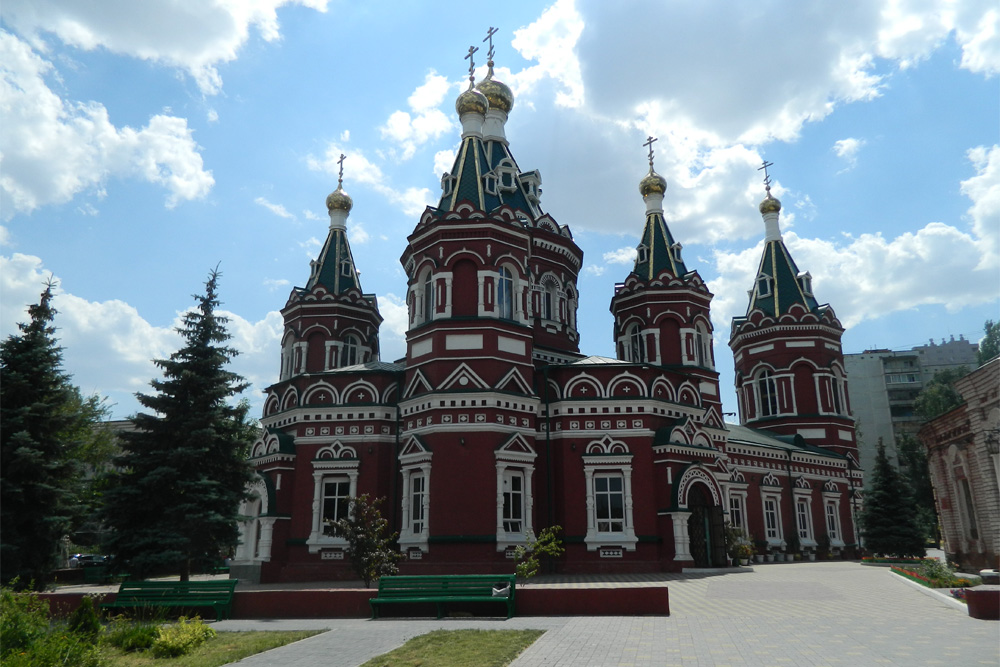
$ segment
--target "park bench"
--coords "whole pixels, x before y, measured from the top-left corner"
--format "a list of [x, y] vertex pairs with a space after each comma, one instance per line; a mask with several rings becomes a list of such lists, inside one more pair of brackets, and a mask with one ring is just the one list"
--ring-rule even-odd
[[370, 599], [372, 618], [378, 618], [380, 605], [406, 603], [435, 603], [439, 620], [443, 615], [443, 604], [451, 602], [492, 602], [501, 603], [506, 606], [507, 618], [514, 616], [516, 575], [423, 575], [421, 576], [384, 576], [379, 579], [378, 597]]
[[189, 608], [210, 607], [215, 611], [217, 620], [229, 619], [237, 579], [218, 579], [216, 580], [190, 581], [126, 581], [121, 584], [115, 600], [101, 605], [102, 608], [144, 608], [167, 607]]

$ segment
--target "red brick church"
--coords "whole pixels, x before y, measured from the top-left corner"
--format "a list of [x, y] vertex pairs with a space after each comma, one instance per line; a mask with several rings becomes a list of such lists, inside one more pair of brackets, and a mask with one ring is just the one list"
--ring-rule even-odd
[[233, 569], [240, 577], [268, 582], [353, 578], [340, 539], [323, 533], [324, 522], [345, 516], [349, 498], [364, 493], [385, 499], [383, 512], [399, 535], [403, 573], [513, 572], [512, 551], [546, 526], [561, 525], [566, 553], [555, 565], [561, 572], [652, 572], [727, 565], [722, 529], [727, 520], [775, 552], [849, 549], [856, 542], [853, 518], [862, 484], [840, 343], [843, 329], [830, 306], [817, 303], [808, 274], [798, 271], [779, 231], [780, 202], [768, 193], [760, 206], [768, 239], [744, 317], [734, 319], [729, 343], [735, 358], [740, 424], [725, 424], [715, 367], [709, 291], [697, 271], [688, 268], [664, 217], [666, 181], [654, 171], [651, 141], [648, 173], [638, 185], [647, 208], [634, 267], [611, 295], [616, 359], [580, 353], [577, 280], [584, 258], [569, 228], [541, 209], [541, 174], [518, 166], [504, 131], [514, 96], [493, 74], [492, 58], [486, 78], [456, 99], [463, 135], [453, 168], [442, 177], [440, 202], [424, 210], [402, 250], [409, 315], [405, 358], [390, 363], [380, 359], [377, 296], [363, 292], [345, 231], [353, 203], [340, 182], [328, 199], [329, 233], [303, 287], [294, 287], [283, 309], [280, 375], [268, 389], [261, 422], [266, 434], [252, 448], [251, 460], [258, 473]]

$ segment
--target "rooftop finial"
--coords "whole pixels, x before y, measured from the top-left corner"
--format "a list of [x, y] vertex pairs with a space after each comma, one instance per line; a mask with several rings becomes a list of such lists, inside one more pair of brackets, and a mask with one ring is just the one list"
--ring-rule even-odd
[[345, 154], [341, 154], [338, 161], [339, 167], [338, 188], [342, 187], [343, 175], [343, 163], [346, 158]]
[[648, 156], [649, 158], [649, 162], [650, 170], [653, 171], [653, 156], [654, 154], [652, 144], [659, 139], [649, 136], [646, 141], [643, 145], [649, 148], [649, 152]]
[[474, 87], [474, 72], [475, 68], [474, 57], [474, 53], [478, 51], [478, 47], [470, 46], [469, 51], [465, 58], [470, 60], [469, 71], [469, 90], [472, 90]]
[[771, 179], [767, 172], [767, 168], [774, 164], [765, 160], [763, 160], [762, 167], [758, 168], [758, 171], [763, 170], [764, 172], [764, 182], [766, 191], [768, 196], [770, 196], [770, 189]]

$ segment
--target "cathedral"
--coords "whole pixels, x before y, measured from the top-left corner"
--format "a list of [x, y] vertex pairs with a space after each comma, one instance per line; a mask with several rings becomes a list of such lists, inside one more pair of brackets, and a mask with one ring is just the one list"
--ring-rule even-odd
[[646, 210], [634, 267], [610, 296], [616, 357], [587, 356], [579, 350], [577, 280], [584, 260], [570, 230], [541, 208], [541, 175], [517, 165], [504, 129], [514, 101], [511, 90], [493, 75], [492, 48], [485, 79], [460, 94], [455, 103], [463, 134], [453, 167], [442, 177], [440, 201], [424, 210], [402, 250], [409, 318], [404, 359], [392, 362], [380, 359], [378, 297], [364, 292], [348, 241], [347, 222], [353, 203], [340, 182], [327, 201], [330, 231], [303, 287], [295, 287], [284, 304], [279, 377], [266, 391], [261, 436], [249, 454], [258, 476], [243, 510], [242, 541], [233, 561], [233, 576], [263, 582], [353, 579], [343, 540], [323, 528], [348, 513], [352, 496], [383, 498], [381, 510], [398, 536], [402, 574], [512, 573], [514, 550], [548, 526], [560, 526], [565, 553], [552, 567], [564, 573], [654, 572], [726, 566], [725, 526], [740, 528], [768, 559], [848, 554], [857, 544], [855, 523], [862, 484], [840, 341], [844, 330], [830, 306], [818, 304], [808, 272], [800, 272], [782, 240], [779, 224], [781, 204], [769, 191], [760, 205], [767, 240], [744, 316], [733, 320], [729, 343], [735, 360], [739, 425], [724, 422], [710, 316], [712, 295], [696, 270], [689, 269], [664, 217], [666, 180], [654, 171], [651, 138], [648, 173], [638, 185]]

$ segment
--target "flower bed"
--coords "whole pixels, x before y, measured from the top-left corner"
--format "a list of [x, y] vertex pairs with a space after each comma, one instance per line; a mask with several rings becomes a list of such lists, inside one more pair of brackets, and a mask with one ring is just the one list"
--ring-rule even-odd
[[868, 556], [862, 558], [862, 564], [867, 565], [880, 565], [893, 564], [916, 565], [920, 565], [931, 560], [927, 558], [904, 558], [882, 557], [876, 557]]

